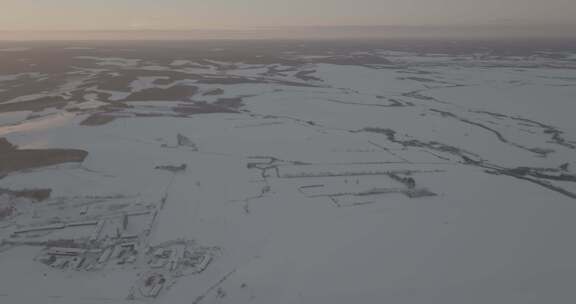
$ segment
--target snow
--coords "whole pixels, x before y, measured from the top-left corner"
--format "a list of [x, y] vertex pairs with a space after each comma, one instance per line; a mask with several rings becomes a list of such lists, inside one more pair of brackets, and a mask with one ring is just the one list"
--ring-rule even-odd
[[[19, 197], [15, 216], [1, 223], [0, 239], [15, 241], [12, 230], [56, 224], [66, 226], [54, 232], [18, 238], [30, 242], [93, 238], [100, 262], [92, 268], [79, 270], [51, 268], [38, 260], [44, 246], [23, 245], [0, 248], [0, 302], [14, 303], [281, 303], [562, 303], [573, 298], [576, 246], [572, 240], [575, 227], [574, 181], [542, 177], [574, 176], [576, 130], [573, 122], [576, 70], [549, 67], [563, 62], [539, 60], [544, 66], [519, 70], [514, 59], [485, 59], [465, 63], [453, 55], [382, 51], [383, 55], [403, 64], [392, 68], [313, 63], [324, 55], [292, 55], [307, 62], [282, 76], [262, 76], [269, 68], [280, 64], [246, 64], [236, 61], [176, 59], [140, 67], [145, 70], [198, 72], [207, 75], [217, 73], [215, 66], [229, 67], [222, 74], [265, 79], [270, 83], [201, 85], [193, 79], [176, 80], [174, 84], [198, 86], [200, 93], [222, 88], [223, 95], [195, 97], [211, 104], [221, 98], [242, 98], [242, 106], [234, 113], [175, 115], [172, 108], [183, 102], [154, 101], [122, 103], [127, 94], [153, 87], [162, 76], [137, 76], [123, 92], [109, 92], [114, 96], [99, 101], [96, 88], [88, 87], [82, 95], [85, 101], [40, 113], [42, 117], [28, 118], [29, 112], [0, 113], [0, 136], [23, 149], [69, 148], [86, 150], [89, 156], [81, 163], [63, 164], [10, 173], [0, 179], [0, 189], [52, 189], [51, 197], [42, 203]], [[107, 70], [136, 69], [145, 58], [82, 57]], [[187, 247], [177, 242], [189, 242], [190, 251], [210, 253], [199, 274], [177, 269]], [[80, 126], [80, 122], [102, 107], [116, 103], [130, 106], [108, 111], [118, 119], [99, 126]], [[169, 288], [162, 288], [157, 298], [147, 298], [137, 291], [152, 273], [166, 276]], [[156, 247], [171, 248], [171, 267], [151, 267], [146, 259]], [[323, 79], [304, 87], [271, 80], [295, 80], [295, 71], [314, 70], [313, 76]], [[407, 77], [417, 69], [433, 73], [434, 83]], [[137, 253], [124, 260], [117, 256], [125, 244], [133, 244]], [[539, 175], [510, 174], [516, 167], [540, 168]], [[75, 79], [62, 91], [71, 91], [83, 84], [84, 79]], [[195, 148], [177, 144], [180, 136], [187, 137]], [[69, 227], [64, 224], [80, 222], [98, 224]], [[174, 172], [162, 169], [169, 165], [185, 169]], [[427, 195], [410, 196], [418, 191]]]

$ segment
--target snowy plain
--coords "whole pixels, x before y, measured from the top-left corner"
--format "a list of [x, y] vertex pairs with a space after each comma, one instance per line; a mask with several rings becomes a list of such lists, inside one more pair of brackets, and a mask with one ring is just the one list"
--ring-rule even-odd
[[[18, 152], [72, 149], [88, 152], [83, 161], [69, 161], [8, 171], [0, 163], [0, 210], [12, 210], [0, 219], [0, 304], [174, 303], [411, 303], [571, 303], [576, 301], [576, 245], [573, 241], [576, 209], [576, 63], [569, 58], [528, 55], [493, 56], [470, 53], [413, 52], [375, 48], [353, 52], [347, 48], [312, 49], [251, 56], [204, 51], [195, 56], [167, 51], [160, 55], [86, 46], [62, 46], [70, 54], [68, 66], [28, 66], [31, 85], [19, 83], [19, 73], [0, 74], [0, 137], [18, 148], [0, 152], [23, 158]], [[35, 54], [52, 53], [55, 49], [25, 49], [1, 53], [7, 61], [22, 56], [33, 63]], [[15, 192], [32, 189], [51, 189], [50, 196], [39, 201]], [[43, 74], [61, 80], [45, 91]], [[204, 256], [200, 263], [188, 255]], [[157, 267], [164, 258], [171, 261]]]

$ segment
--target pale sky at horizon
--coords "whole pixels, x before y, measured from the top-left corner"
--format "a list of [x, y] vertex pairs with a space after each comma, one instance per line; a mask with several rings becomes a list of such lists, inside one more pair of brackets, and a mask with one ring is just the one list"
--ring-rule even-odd
[[81, 0], [0, 0], [0, 30], [101, 30], [240, 28], [259, 26], [272, 26], [317, 25], [321, 26], [340, 25], [432, 25], [489, 24], [497, 22], [516, 24], [536, 24], [565, 23], [576, 24], [576, 0], [370, 0], [285, 0], [281, 1], [265, 0], [102, 0], [95, 1]]

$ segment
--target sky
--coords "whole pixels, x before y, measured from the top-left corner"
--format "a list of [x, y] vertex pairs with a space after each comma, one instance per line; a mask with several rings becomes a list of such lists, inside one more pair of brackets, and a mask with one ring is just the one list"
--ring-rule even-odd
[[364, 25], [447, 25], [509, 23], [518, 24], [576, 23], [576, 0], [362, 0], [0, 0], [0, 30], [117, 30], [140, 29], [203, 29], [242, 28], [268, 26], [303, 26]]
[[[428, 37], [436, 35], [449, 37], [490, 36], [516, 37], [521, 36], [576, 36], [576, 0], [0, 0], [0, 40], [59, 39], [169, 39], [192, 38], [273, 38], [392, 37]], [[186, 34], [152, 34], [150, 30], [165, 31], [186, 31]], [[385, 28], [377, 26], [395, 26], [409, 29]], [[130, 32], [120, 34], [121, 30]]]

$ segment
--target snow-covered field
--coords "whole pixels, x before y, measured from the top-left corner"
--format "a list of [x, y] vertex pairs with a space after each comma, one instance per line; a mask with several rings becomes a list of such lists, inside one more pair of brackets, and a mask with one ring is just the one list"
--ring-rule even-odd
[[242, 51], [242, 45], [186, 49], [180, 46], [158, 50], [149, 46], [65, 46], [39, 48], [5, 47], [0, 58], [0, 116], [0, 303], [15, 304], [42, 303], [74, 304], [111, 303], [315, 303], [504, 303], [573, 303], [576, 299], [576, 246], [572, 237], [576, 228], [576, 64], [571, 51], [519, 54], [480, 50], [457, 52], [371, 48], [286, 46]]

